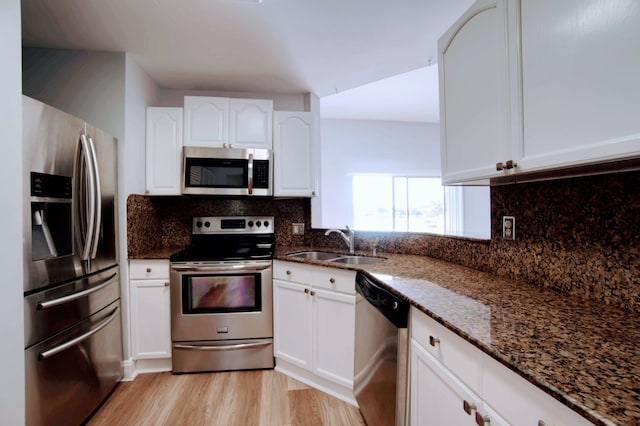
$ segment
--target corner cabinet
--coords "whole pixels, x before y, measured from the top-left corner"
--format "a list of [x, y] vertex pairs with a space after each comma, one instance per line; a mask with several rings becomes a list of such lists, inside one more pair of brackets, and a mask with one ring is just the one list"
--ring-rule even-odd
[[315, 154], [316, 144], [314, 140], [314, 125], [313, 114], [308, 112], [274, 112], [274, 136], [273, 140], [274, 150], [274, 196], [292, 196], [311, 197], [316, 195], [316, 179]]
[[169, 260], [129, 260], [130, 292], [131, 344], [133, 358], [136, 362], [136, 368], [137, 372], [160, 371], [167, 371], [171, 369], [171, 336], [170, 327]]
[[181, 195], [181, 155], [183, 132], [183, 108], [148, 107], [146, 111], [146, 183], [145, 194], [150, 195]]
[[186, 96], [184, 100], [184, 145], [194, 147], [222, 147], [226, 145], [231, 145], [237, 147], [261, 148], [272, 149], [272, 124], [273, 100], [233, 99], [216, 97]]
[[353, 393], [353, 377], [355, 330], [355, 272], [341, 269], [308, 265], [292, 262], [274, 261], [274, 344], [277, 370], [350, 403], [355, 404]]
[[446, 184], [480, 180], [525, 172], [546, 171], [640, 157], [640, 103], [636, 101], [640, 96], [640, 56], [637, 52], [640, 35], [640, 7], [634, 2], [611, 0], [593, 3], [576, 0], [558, 1], [548, 0], [479, 0], [439, 40], [442, 181]]
[[420, 311], [412, 307], [411, 314], [410, 374], [410, 424], [423, 426], [452, 424], [473, 426], [506, 425], [591, 425], [589, 421], [527, 381]]

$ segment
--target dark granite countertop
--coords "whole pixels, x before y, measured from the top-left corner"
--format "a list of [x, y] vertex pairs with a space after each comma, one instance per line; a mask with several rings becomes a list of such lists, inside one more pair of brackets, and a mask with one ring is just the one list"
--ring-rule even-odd
[[[596, 424], [640, 424], [640, 316], [629, 311], [522, 282], [510, 280], [428, 257], [380, 253], [387, 260], [371, 265], [343, 265], [286, 257], [287, 253], [309, 250], [307, 247], [277, 249], [275, 259], [364, 271], [372, 278], [477, 347], [546, 392]], [[340, 252], [335, 249], [328, 248], [323, 251]]]

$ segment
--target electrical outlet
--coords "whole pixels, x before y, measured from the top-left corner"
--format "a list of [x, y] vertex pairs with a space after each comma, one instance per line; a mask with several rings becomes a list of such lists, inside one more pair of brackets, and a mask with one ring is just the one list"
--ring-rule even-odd
[[292, 235], [304, 235], [304, 231], [305, 225], [304, 223], [292, 223]]
[[508, 240], [515, 240], [515, 217], [513, 216], [503, 216], [503, 229], [502, 236], [503, 234], [503, 239]]

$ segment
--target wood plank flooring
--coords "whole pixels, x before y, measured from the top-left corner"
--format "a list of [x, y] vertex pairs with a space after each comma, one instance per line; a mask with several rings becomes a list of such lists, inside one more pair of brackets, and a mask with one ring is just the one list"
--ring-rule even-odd
[[175, 375], [167, 373], [141, 374], [132, 382], [122, 382], [101, 408], [88, 422], [87, 426], [118, 425], [169, 425], [254, 426], [286, 426], [365, 425], [358, 409], [340, 400], [314, 389], [273, 370], [261, 370]]

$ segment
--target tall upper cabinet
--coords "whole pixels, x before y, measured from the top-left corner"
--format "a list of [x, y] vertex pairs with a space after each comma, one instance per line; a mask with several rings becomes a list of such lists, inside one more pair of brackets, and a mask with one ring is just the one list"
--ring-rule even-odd
[[510, 71], [508, 15], [513, 2], [504, 0], [483, 0], [476, 3], [439, 39], [440, 110], [441, 136], [443, 142], [441, 150], [443, 183], [454, 182], [496, 175], [496, 162], [509, 159], [512, 155], [509, 143], [512, 117], [510, 109], [511, 96], [509, 83]]
[[181, 155], [183, 132], [183, 108], [158, 107], [148, 107], [146, 113], [146, 195], [179, 195], [181, 191]]
[[316, 179], [314, 153], [316, 146], [314, 142], [313, 119], [313, 114], [309, 112], [274, 112], [274, 196], [294, 196], [311, 197], [315, 195], [316, 187]]
[[221, 147], [227, 144], [237, 147], [263, 148], [272, 149], [272, 124], [273, 100], [237, 99], [197, 96], [185, 96], [184, 101], [184, 145], [195, 147]]
[[637, 49], [640, 36], [640, 3], [623, 0], [568, 0], [560, 2], [551, 0], [480, 0], [473, 5], [439, 41], [439, 54], [442, 142], [442, 177], [444, 183], [458, 183], [524, 172], [550, 170], [640, 156], [640, 78], [640, 56]]

